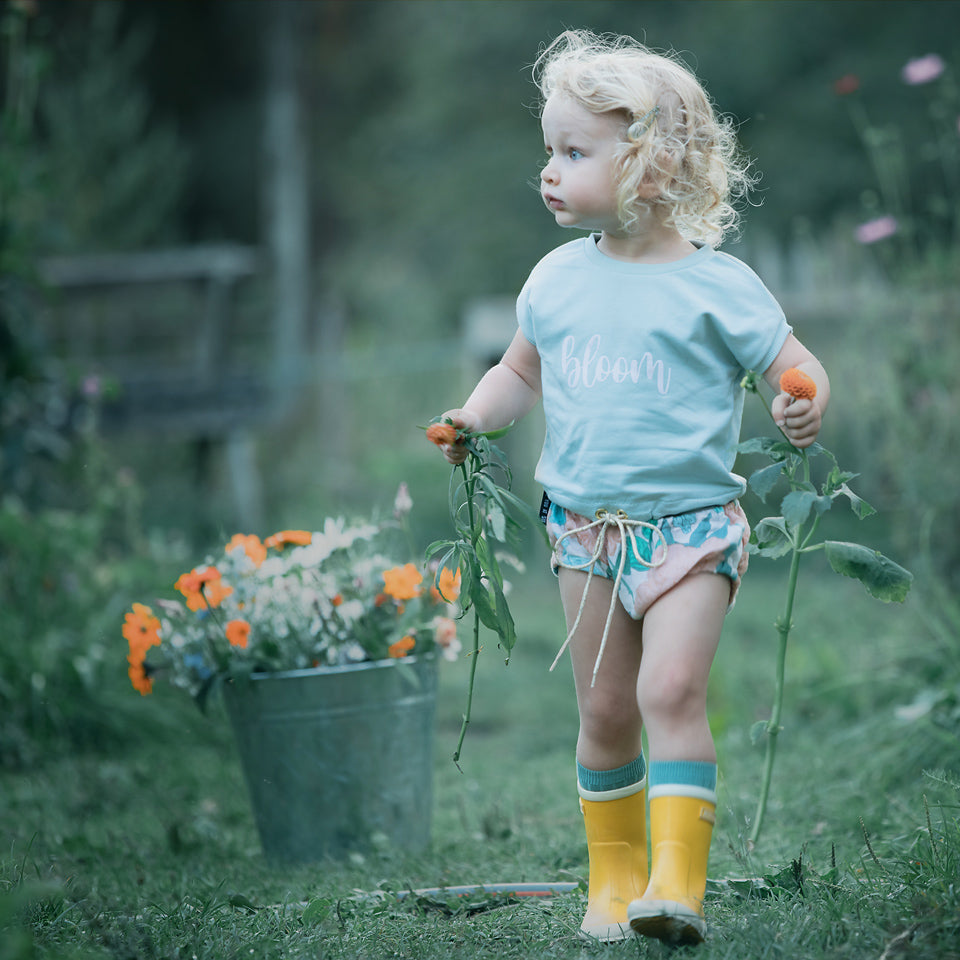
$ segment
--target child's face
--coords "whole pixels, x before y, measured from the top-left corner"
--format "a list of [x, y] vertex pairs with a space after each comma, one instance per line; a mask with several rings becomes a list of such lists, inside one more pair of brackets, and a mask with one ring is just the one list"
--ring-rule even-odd
[[613, 235], [621, 232], [615, 194], [615, 150], [623, 135], [623, 122], [613, 115], [593, 113], [569, 97], [554, 94], [546, 103], [541, 118], [545, 148], [549, 159], [540, 176], [540, 190], [542, 199], [560, 226], [603, 231]]

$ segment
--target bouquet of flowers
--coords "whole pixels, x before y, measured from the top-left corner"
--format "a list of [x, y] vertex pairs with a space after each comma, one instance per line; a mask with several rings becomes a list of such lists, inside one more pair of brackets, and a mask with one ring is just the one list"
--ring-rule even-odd
[[136, 602], [125, 618], [122, 632], [129, 645], [129, 675], [134, 688], [144, 695], [151, 693], [154, 676], [167, 675], [174, 684], [189, 691], [202, 705], [216, 681], [254, 672], [273, 672], [442, 652], [447, 659], [456, 659], [460, 646], [456, 636], [457, 599], [460, 591], [460, 572], [444, 569], [426, 582], [423, 569], [406, 559], [410, 552], [400, 549], [402, 523], [412, 504], [403, 484], [395, 502], [394, 520], [386, 523], [349, 522], [342, 518], [327, 518], [320, 531], [284, 530], [266, 538], [244, 534], [233, 535], [220, 556], [210, 556], [201, 565], [180, 576], [174, 585], [179, 599], [158, 599], [153, 607]]

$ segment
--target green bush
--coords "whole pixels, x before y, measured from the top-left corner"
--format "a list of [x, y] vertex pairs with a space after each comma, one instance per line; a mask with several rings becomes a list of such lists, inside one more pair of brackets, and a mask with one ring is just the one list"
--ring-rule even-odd
[[[120, 627], [129, 596], [148, 585], [152, 589], [166, 567], [173, 571], [182, 561], [146, 544], [139, 528], [139, 491], [130, 476], [109, 466], [96, 430], [95, 407], [72, 399], [84, 412], [70, 427], [43, 417], [50, 396], [58, 392], [50, 382], [30, 387], [22, 383], [16, 389], [21, 410], [33, 413], [19, 419], [7, 416], [0, 434], [5, 494], [0, 502], [0, 765], [25, 765], [56, 747], [102, 747], [128, 735], [128, 722], [137, 703], [127, 684]], [[0, 412], [9, 414], [11, 392], [6, 392]]]

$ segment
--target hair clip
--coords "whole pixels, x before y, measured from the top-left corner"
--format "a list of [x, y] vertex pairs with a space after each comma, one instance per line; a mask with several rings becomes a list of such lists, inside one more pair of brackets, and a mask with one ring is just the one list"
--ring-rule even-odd
[[629, 125], [627, 132], [628, 137], [634, 140], [637, 140], [644, 135], [651, 126], [655, 118], [659, 115], [660, 111], [659, 105], [655, 105], [642, 116]]

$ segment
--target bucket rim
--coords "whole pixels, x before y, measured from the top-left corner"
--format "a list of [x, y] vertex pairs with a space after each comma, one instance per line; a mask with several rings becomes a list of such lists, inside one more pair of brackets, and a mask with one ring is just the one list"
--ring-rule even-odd
[[249, 679], [257, 681], [304, 678], [321, 675], [326, 676], [347, 674], [366, 670], [391, 668], [403, 665], [429, 664], [437, 661], [436, 655], [429, 653], [418, 656], [408, 656], [400, 658], [388, 658], [335, 665], [323, 665], [315, 667], [280, 671], [256, 672], [249, 673]]

